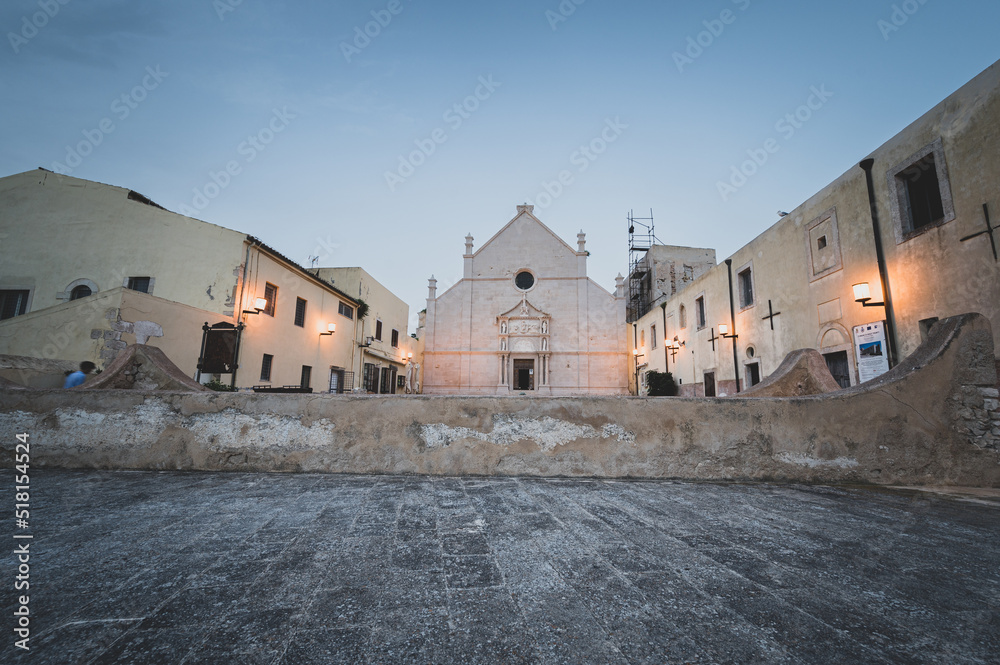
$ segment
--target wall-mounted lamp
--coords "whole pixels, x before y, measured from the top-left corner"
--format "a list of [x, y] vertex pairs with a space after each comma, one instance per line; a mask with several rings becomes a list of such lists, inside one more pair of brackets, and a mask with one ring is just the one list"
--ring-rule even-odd
[[255, 315], [266, 309], [267, 301], [264, 297], [260, 297], [255, 299], [254, 310], [243, 310], [243, 314], [251, 314]]
[[327, 327], [328, 328], [328, 332], [319, 333], [320, 336], [333, 335], [336, 331], [336, 323], [329, 323]]
[[738, 338], [738, 334], [729, 334], [729, 326], [725, 324], [721, 324], [718, 326], [720, 335], [724, 338], [730, 339], [734, 339]]
[[402, 362], [404, 363], [411, 362], [413, 357], [413, 352], [408, 352], [410, 353], [404, 353], [402, 357]]
[[865, 307], [885, 306], [885, 302], [871, 302], [871, 296], [868, 282], [861, 282], [863, 283], [854, 284], [852, 288], [854, 293], [855, 301], [861, 304]]

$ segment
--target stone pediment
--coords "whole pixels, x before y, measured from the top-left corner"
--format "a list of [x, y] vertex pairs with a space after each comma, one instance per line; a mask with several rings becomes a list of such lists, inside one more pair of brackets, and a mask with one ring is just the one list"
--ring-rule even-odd
[[521, 303], [506, 312], [499, 314], [497, 319], [533, 319], [550, 318], [549, 314], [537, 308], [525, 299], [522, 299]]

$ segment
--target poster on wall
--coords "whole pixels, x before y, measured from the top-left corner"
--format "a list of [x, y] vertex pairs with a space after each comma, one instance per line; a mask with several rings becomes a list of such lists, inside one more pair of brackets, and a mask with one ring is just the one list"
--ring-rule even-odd
[[853, 334], [860, 382], [864, 383], [881, 375], [889, 370], [889, 364], [886, 343], [885, 327], [884, 322], [880, 321], [853, 327]]

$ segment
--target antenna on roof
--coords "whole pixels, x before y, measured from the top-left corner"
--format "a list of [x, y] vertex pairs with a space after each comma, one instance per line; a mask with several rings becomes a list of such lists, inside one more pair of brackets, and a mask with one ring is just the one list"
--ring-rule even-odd
[[310, 265], [311, 268], [316, 268], [319, 260], [319, 257], [310, 255], [308, 258]]

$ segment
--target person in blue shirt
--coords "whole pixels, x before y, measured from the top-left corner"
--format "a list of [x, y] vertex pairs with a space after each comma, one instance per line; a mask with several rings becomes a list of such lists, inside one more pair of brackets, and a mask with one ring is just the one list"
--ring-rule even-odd
[[84, 383], [88, 374], [92, 372], [96, 367], [95, 363], [88, 361], [83, 361], [80, 365], [80, 369], [68, 375], [64, 384], [64, 389], [73, 388]]

